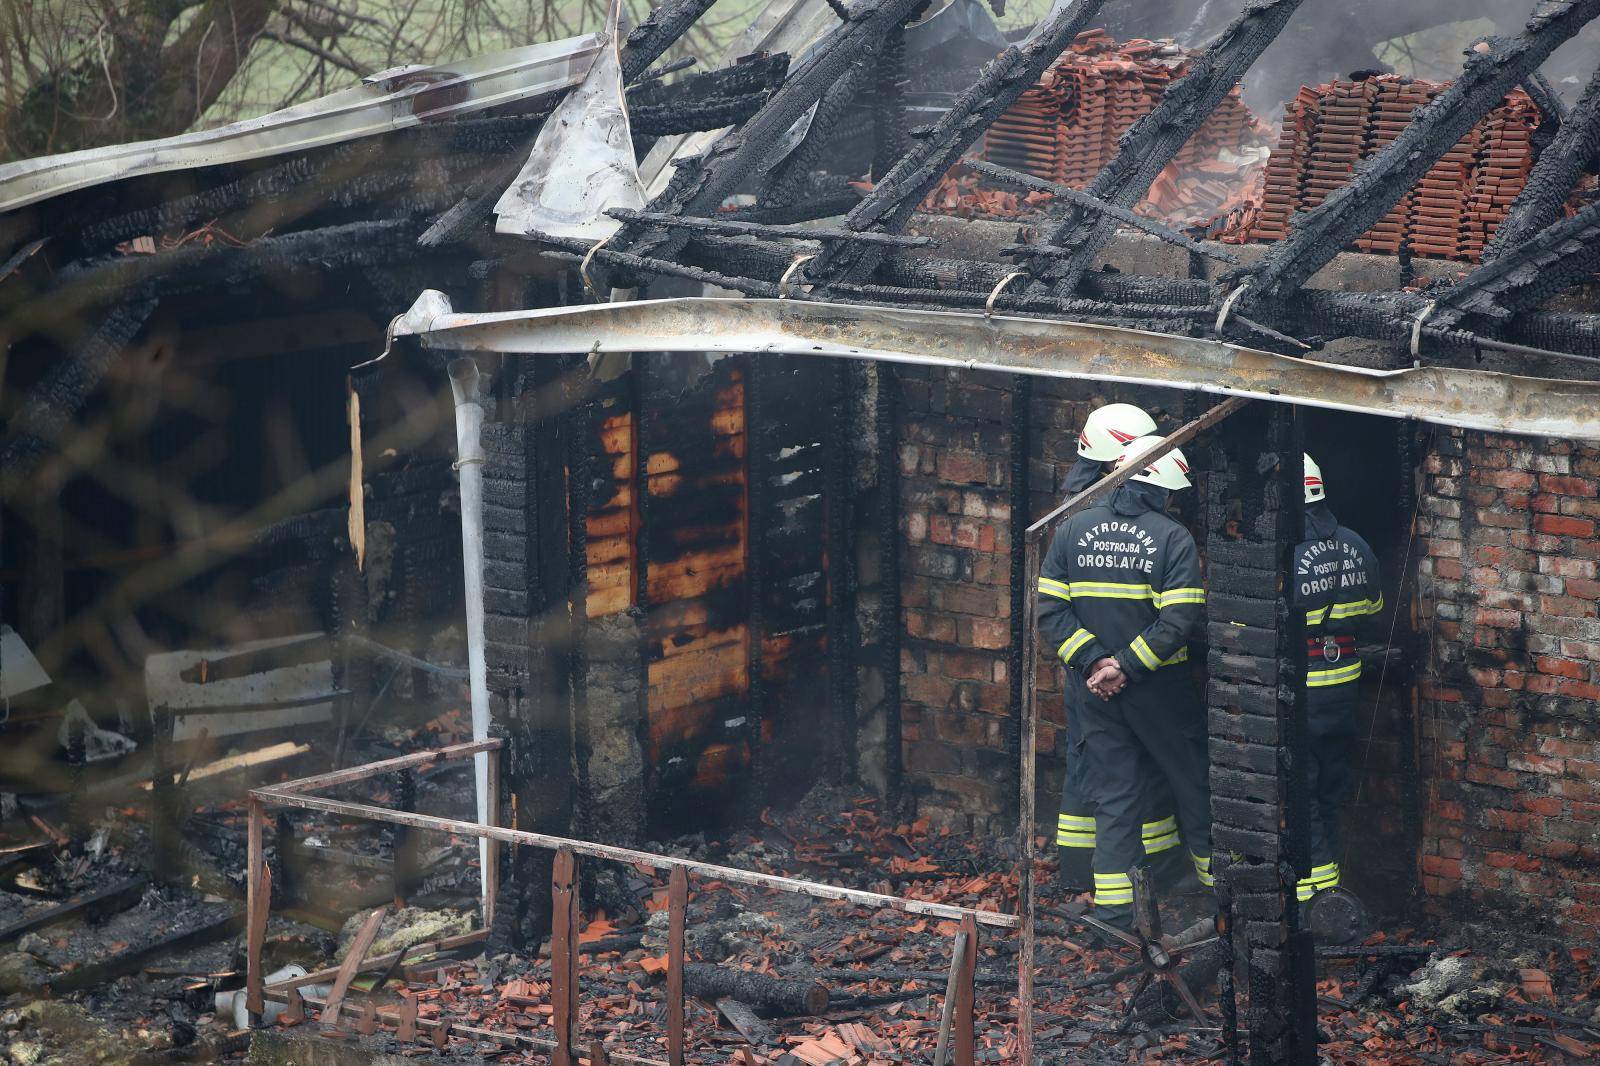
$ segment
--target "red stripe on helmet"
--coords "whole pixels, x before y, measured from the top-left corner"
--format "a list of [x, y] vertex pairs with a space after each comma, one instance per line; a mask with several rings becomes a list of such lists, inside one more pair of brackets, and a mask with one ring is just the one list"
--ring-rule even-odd
[[1125, 433], [1113, 428], [1108, 427], [1107, 432], [1111, 436], [1120, 444], [1126, 445], [1137, 439], [1134, 435]]

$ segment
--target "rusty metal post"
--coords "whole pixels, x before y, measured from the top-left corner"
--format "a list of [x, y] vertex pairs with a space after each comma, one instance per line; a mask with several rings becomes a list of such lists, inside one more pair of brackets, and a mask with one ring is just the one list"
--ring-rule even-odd
[[577, 1036], [578, 974], [577, 960], [578, 920], [577, 864], [571, 847], [561, 847], [554, 860], [552, 885], [553, 913], [551, 947], [553, 1024], [557, 1045], [553, 1053], [553, 1066], [576, 1066], [575, 1044]]
[[956, 999], [953, 1030], [954, 1053], [956, 1066], [975, 1066], [975, 972], [979, 941], [978, 926], [970, 916], [961, 921], [961, 930], [966, 939], [967, 949], [960, 963], [957, 978]]
[[247, 802], [248, 819], [247, 832], [247, 983], [246, 1008], [250, 1016], [252, 1025], [257, 1024], [264, 1009], [264, 974], [261, 958], [270, 903], [270, 874], [265, 862], [264, 845], [265, 811], [260, 801], [252, 795]]
[[683, 1066], [685, 1051], [685, 1021], [683, 988], [684, 972], [684, 933], [687, 899], [687, 875], [682, 867], [674, 867], [669, 877], [669, 936], [667, 990], [668, 1026], [668, 1066]]

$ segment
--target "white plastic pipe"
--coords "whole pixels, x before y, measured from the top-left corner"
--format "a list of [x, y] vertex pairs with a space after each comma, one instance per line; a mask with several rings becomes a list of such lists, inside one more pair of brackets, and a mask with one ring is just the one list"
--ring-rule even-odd
[[[481, 430], [484, 414], [480, 393], [480, 376], [474, 359], [464, 357], [452, 360], [448, 367], [455, 407], [458, 455], [456, 462], [460, 492], [465, 611], [467, 635], [472, 732], [473, 740], [488, 740], [490, 718], [485, 649], [484, 566], [482, 512], [484, 456], [481, 443]], [[474, 758], [477, 821], [481, 824], [489, 824], [489, 752], [480, 752]], [[479, 839], [480, 871], [489, 871], [489, 839]], [[486, 921], [488, 917], [488, 878], [481, 882]]]

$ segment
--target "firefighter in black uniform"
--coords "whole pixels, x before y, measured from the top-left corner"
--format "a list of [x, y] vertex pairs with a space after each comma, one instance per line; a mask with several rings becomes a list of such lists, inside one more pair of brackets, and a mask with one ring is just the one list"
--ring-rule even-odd
[[[1204, 710], [1185, 668], [1188, 640], [1200, 619], [1205, 598], [1193, 536], [1163, 512], [1171, 490], [1190, 486], [1185, 459], [1177, 449], [1146, 465], [1104, 503], [1074, 515], [1059, 526], [1041, 568], [1039, 618], [1042, 634], [1068, 668], [1081, 674], [1091, 695], [1078, 706], [1089, 789], [1095, 799], [1094, 903], [1101, 919], [1128, 928], [1132, 919], [1132, 883], [1127, 871], [1146, 860], [1140, 832], [1147, 787], [1140, 761], [1147, 755], [1160, 769], [1176, 801], [1178, 821], [1202, 884], [1212, 885]], [[1128, 445], [1120, 464], [1137, 463], [1161, 438], [1144, 436]]]
[[1340, 883], [1338, 809], [1350, 783], [1355, 716], [1362, 664], [1356, 651], [1356, 633], [1361, 623], [1384, 609], [1376, 554], [1362, 537], [1338, 523], [1328, 506], [1320, 468], [1308, 454], [1304, 458], [1304, 496], [1307, 539], [1295, 551], [1295, 603], [1304, 610], [1307, 647], [1306, 704], [1310, 754], [1308, 775], [1311, 798], [1312, 869], [1309, 877], [1298, 881], [1297, 896], [1301, 902]]
[[[1077, 706], [1090, 697], [1084, 678], [1075, 671], [1066, 671], [1063, 691], [1066, 722], [1065, 769], [1056, 838], [1059, 853], [1058, 882], [1071, 892], [1092, 890], [1092, 862], [1096, 838], [1094, 816], [1096, 802], [1086, 784], [1090, 771], [1083, 758], [1084, 741]], [[1156, 423], [1146, 412], [1128, 403], [1109, 403], [1096, 408], [1086, 420], [1077, 443], [1078, 460], [1069, 471], [1061, 488], [1068, 498], [1082, 492], [1104, 476], [1133, 440], [1156, 433]], [[1171, 796], [1155, 762], [1144, 756], [1138, 776], [1146, 783], [1146, 799], [1141, 828], [1142, 845], [1156, 872], [1158, 884], [1166, 887], [1180, 882], [1186, 872]]]

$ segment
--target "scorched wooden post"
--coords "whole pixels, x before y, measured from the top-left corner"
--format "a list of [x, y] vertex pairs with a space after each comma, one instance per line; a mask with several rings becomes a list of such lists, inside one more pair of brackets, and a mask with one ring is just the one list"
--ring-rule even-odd
[[687, 893], [687, 875], [682, 866], [673, 868], [669, 876], [669, 938], [667, 988], [668, 1028], [668, 1058], [670, 1066], [683, 1066], [685, 1050], [685, 1020], [683, 987], [684, 977], [684, 945]]
[[557, 1043], [553, 1056], [554, 1066], [577, 1066], [576, 1047], [578, 1003], [578, 968], [577, 964], [578, 918], [577, 867], [575, 854], [569, 846], [557, 850], [553, 866], [553, 919], [551, 939], [552, 978], [551, 989], [554, 1028]]

